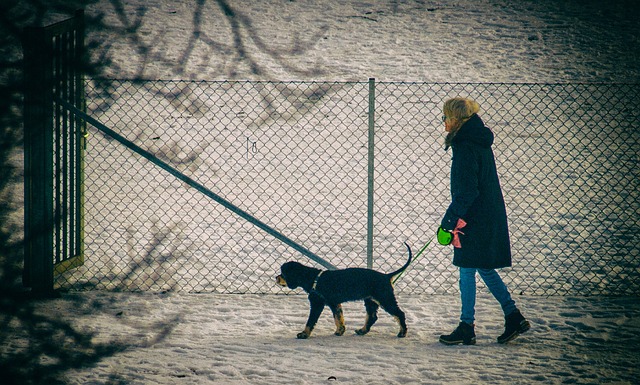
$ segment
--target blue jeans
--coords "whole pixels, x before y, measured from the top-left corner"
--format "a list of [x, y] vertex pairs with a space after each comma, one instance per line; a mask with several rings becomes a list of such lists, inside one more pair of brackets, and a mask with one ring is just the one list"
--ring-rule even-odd
[[489, 290], [500, 304], [505, 316], [516, 310], [516, 306], [506, 286], [495, 269], [488, 269], [464, 268], [460, 267], [460, 282], [459, 280], [462, 308], [460, 321], [470, 324], [474, 324], [475, 318], [476, 284], [476, 272], [478, 272]]

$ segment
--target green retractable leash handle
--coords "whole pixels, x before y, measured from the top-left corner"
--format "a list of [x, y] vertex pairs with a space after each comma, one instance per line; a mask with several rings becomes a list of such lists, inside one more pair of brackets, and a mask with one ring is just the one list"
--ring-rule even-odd
[[454, 236], [453, 232], [445, 230], [441, 227], [439, 227], [437, 231], [437, 239], [440, 244], [444, 246], [446, 246], [450, 245], [453, 241]]
[[[423, 246], [416, 255], [413, 259], [411, 263], [412, 264], [417, 260], [431, 243], [434, 240], [432, 239]], [[396, 277], [392, 282], [392, 284], [396, 284], [394, 283], [401, 277], [404, 272], [404, 271], [397, 275]], [[407, 270], [409, 267], [408, 265]]]

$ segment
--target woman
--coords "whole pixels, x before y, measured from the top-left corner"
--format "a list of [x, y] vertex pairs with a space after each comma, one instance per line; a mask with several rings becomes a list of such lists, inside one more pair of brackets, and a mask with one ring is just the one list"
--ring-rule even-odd
[[453, 98], [445, 102], [443, 107], [445, 128], [447, 135], [445, 141], [445, 152], [451, 146], [453, 154], [451, 170], [451, 189], [452, 201], [445, 214], [438, 232], [440, 243], [447, 244], [442, 238], [450, 238], [454, 246], [453, 264], [459, 268], [460, 274], [461, 314], [460, 323], [453, 333], [440, 336], [440, 342], [449, 345], [463, 344], [468, 345], [476, 344], [476, 337], [474, 327], [476, 288], [476, 272], [481, 277], [490, 291], [500, 304], [505, 315], [505, 331], [498, 339], [498, 343], [508, 342], [530, 329], [530, 324], [521, 314], [501, 278], [495, 269], [511, 266], [511, 253], [505, 205], [498, 177], [493, 153], [491, 148], [494, 138], [492, 131], [486, 127], [478, 115], [479, 105], [475, 101], [464, 98]]

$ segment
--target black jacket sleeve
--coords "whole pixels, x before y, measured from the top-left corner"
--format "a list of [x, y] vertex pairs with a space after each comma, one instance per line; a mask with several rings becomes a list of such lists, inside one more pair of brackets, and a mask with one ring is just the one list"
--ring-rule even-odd
[[464, 218], [468, 210], [479, 195], [479, 161], [472, 146], [459, 145], [453, 148], [453, 157], [451, 169], [451, 189], [452, 201], [447, 210], [441, 223], [442, 228], [450, 231], [455, 228], [459, 218]]

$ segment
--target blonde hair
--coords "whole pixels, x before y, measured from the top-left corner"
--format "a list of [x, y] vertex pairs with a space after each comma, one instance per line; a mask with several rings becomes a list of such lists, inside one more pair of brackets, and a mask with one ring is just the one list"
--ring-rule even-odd
[[443, 112], [446, 120], [448, 120], [450, 125], [450, 131], [445, 140], [445, 150], [449, 148], [453, 139], [462, 125], [472, 117], [472, 116], [480, 111], [480, 107], [478, 103], [471, 99], [467, 98], [458, 97], [446, 100], [443, 106]]

